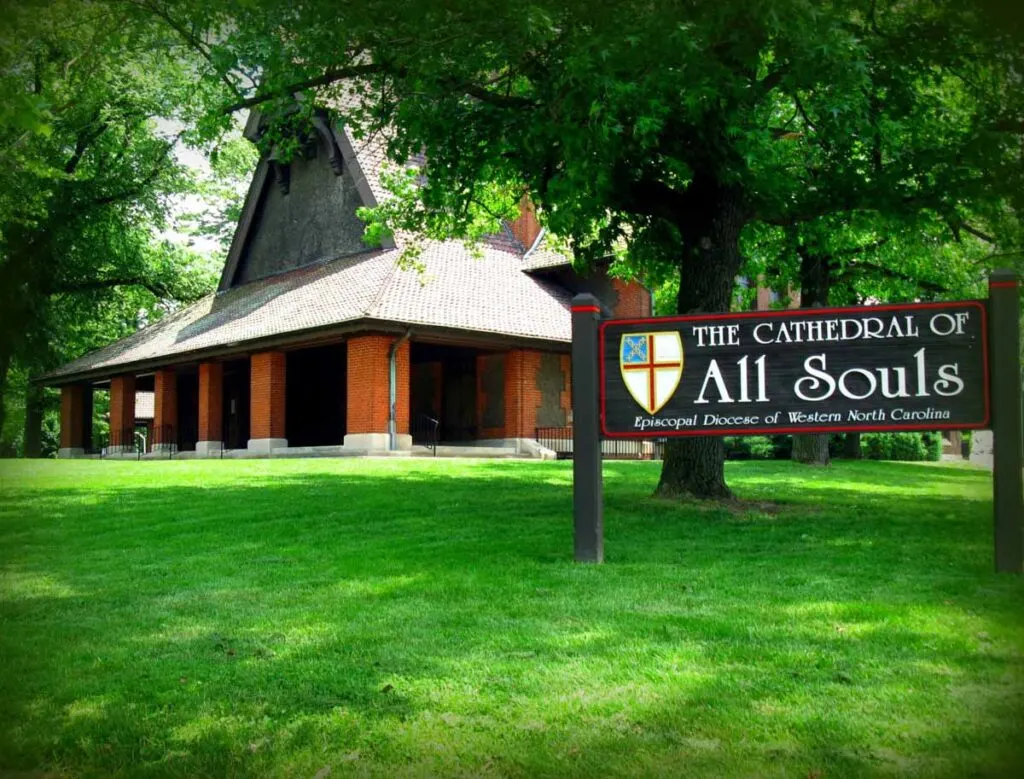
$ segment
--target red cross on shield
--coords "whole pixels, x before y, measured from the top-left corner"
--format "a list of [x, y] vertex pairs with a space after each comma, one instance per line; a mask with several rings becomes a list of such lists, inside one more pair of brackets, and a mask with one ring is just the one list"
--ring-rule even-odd
[[683, 347], [679, 332], [625, 333], [620, 341], [620, 369], [623, 380], [632, 397], [648, 414], [654, 414], [666, 404], [677, 388], [683, 371]]

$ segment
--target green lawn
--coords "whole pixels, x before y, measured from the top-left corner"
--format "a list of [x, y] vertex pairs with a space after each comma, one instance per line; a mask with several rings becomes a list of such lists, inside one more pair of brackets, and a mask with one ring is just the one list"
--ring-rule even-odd
[[927, 464], [839, 463], [830, 470], [802, 469], [787, 463], [730, 463], [728, 477], [741, 498], [780, 504], [779, 513], [736, 513], [651, 499], [657, 463], [606, 463], [606, 566], [573, 564], [569, 463], [366, 460], [187, 462], [0, 462], [0, 775], [247, 776], [466, 776], [1024, 776], [1024, 583], [992, 572], [990, 475], [983, 471]]

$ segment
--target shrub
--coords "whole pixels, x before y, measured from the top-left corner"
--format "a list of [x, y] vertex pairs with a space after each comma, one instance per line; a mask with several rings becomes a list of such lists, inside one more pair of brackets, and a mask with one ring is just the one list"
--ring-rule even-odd
[[[898, 432], [896, 433], [869, 433], [861, 436], [862, 455], [867, 459], [882, 460], [915, 461], [936, 460], [941, 456], [941, 438], [935, 433], [926, 433]], [[936, 439], [930, 442], [926, 441], [926, 435]]]
[[773, 459], [775, 455], [775, 447], [772, 439], [766, 436], [754, 436], [749, 439], [751, 458], [761, 460]]
[[748, 438], [739, 436], [726, 436], [723, 440], [725, 451], [725, 456], [727, 460], [746, 460], [751, 458], [751, 450]]
[[774, 451], [773, 455], [774, 459], [790, 459], [792, 451], [792, 436], [788, 435], [775, 435], [771, 437]]
[[792, 446], [791, 436], [777, 435], [775, 436], [728, 436], [724, 438], [725, 454], [727, 460], [744, 460], [753, 459], [758, 460], [781, 459], [789, 459]]
[[927, 432], [921, 434], [922, 440], [926, 449], [925, 459], [931, 461], [937, 461], [941, 460], [943, 444], [943, 439], [941, 434], [937, 432]]

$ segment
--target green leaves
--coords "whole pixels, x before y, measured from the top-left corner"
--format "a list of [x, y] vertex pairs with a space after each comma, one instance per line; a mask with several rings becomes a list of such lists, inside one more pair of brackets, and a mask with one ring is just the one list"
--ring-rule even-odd
[[[0, 355], [25, 372], [43, 370], [125, 334], [182, 302], [197, 298], [211, 289], [215, 270], [198, 254], [160, 238], [182, 197], [211, 193], [214, 185], [197, 179], [177, 158], [184, 137], [199, 145], [234, 122], [205, 111], [213, 102], [224, 102], [224, 82], [211, 79], [210, 61], [159, 14], [168, 12], [159, 1], [78, 3], [74, 0], [28, 0], [5, 8], [5, 27], [0, 33]], [[222, 176], [244, 166], [245, 153], [227, 144], [215, 164]]]

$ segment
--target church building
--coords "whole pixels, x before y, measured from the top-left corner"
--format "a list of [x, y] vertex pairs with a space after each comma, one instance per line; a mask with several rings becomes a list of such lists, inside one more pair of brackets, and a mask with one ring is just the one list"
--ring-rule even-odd
[[[536, 429], [571, 426], [570, 300], [579, 291], [594, 293], [616, 317], [651, 316], [651, 295], [643, 286], [610, 277], [605, 267], [578, 276], [567, 257], [542, 247], [543, 232], [531, 208], [523, 206], [520, 217], [483, 242], [482, 256], [473, 255], [458, 241], [426, 242], [416, 270], [399, 267], [401, 248], [393, 239], [374, 249], [365, 245], [357, 208], [377, 205], [386, 195], [379, 180], [384, 151], [381, 141], [358, 142], [348, 130], [321, 117], [302, 151], [286, 164], [267, 155], [256, 168], [216, 292], [118, 341], [67, 364], [43, 378], [46, 384], [61, 388], [61, 457], [134, 454], [140, 423], [148, 429], [146, 456], [219, 457], [407, 452], [429, 443], [499, 447], [504, 451], [541, 456]], [[95, 441], [92, 431], [94, 391], [109, 391], [109, 441]], [[141, 419], [137, 397], [152, 392], [152, 420]], [[245, 132], [253, 140], [261, 128], [255, 114]]]

